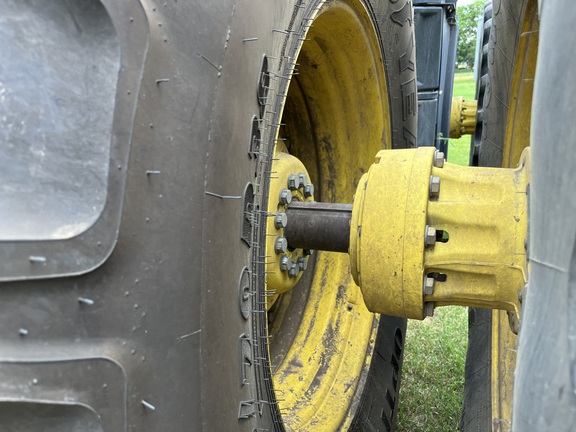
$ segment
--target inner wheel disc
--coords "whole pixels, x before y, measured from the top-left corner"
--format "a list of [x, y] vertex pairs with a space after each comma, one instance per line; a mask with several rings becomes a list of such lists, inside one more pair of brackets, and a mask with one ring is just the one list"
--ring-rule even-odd
[[[277, 242], [282, 236], [282, 214], [286, 204], [286, 189], [292, 199], [350, 203], [360, 176], [369, 168], [377, 151], [390, 146], [391, 141], [387, 89], [379, 44], [369, 13], [361, 2], [350, 0], [325, 3], [315, 11], [314, 21], [297, 52], [298, 73], [292, 78], [283, 109], [282, 119], [271, 172], [266, 243], [269, 345], [274, 387], [285, 427], [297, 431], [319, 431], [348, 430], [358, 408], [372, 358], [379, 318], [366, 309], [359, 289], [351, 279], [348, 254], [294, 250], [289, 250]], [[291, 188], [294, 175], [302, 173], [315, 188], [314, 195], [306, 194], [305, 184], [299, 184], [297, 189]], [[297, 268], [289, 275], [294, 263], [307, 258], [306, 271]], [[289, 267], [281, 263], [284, 257], [290, 258]]]

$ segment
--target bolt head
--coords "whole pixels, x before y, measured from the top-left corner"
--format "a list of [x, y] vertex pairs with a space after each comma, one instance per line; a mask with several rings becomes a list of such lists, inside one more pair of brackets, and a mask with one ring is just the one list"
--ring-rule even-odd
[[426, 295], [432, 295], [434, 291], [434, 282], [435, 282], [434, 278], [430, 277], [426, 277], [424, 281], [423, 294]]
[[287, 225], [288, 220], [287, 217], [286, 213], [282, 212], [278, 212], [275, 216], [274, 221], [275, 228], [278, 229], [285, 228]]
[[291, 174], [290, 175], [288, 178], [288, 182], [287, 182], [289, 190], [297, 190], [299, 186], [299, 179], [297, 175]]
[[424, 313], [425, 317], [432, 317], [434, 314], [434, 309], [435, 307], [434, 302], [426, 302], [424, 305]]
[[303, 257], [299, 257], [298, 260], [298, 264], [300, 268], [300, 271], [304, 271], [307, 270], [308, 262], [308, 258]]
[[293, 263], [290, 257], [285, 255], [283, 255], [280, 260], [280, 267], [282, 271], [289, 271], [292, 267]]
[[295, 263], [293, 263], [289, 271], [289, 276], [292, 277], [297, 277], [300, 272], [300, 267]]
[[286, 238], [282, 237], [278, 237], [275, 242], [275, 250], [276, 254], [281, 254], [286, 252], [288, 247], [288, 243]]
[[431, 176], [430, 179], [430, 184], [429, 193], [430, 197], [435, 197], [439, 196], [440, 190], [440, 177], [436, 176]]
[[310, 256], [312, 254], [312, 250], [308, 249], [303, 249], [303, 252], [304, 256]]
[[279, 200], [281, 205], [287, 205], [291, 203], [292, 199], [292, 193], [291, 191], [286, 189], [282, 189], [280, 192]]
[[298, 176], [299, 183], [298, 184], [298, 188], [303, 188], [306, 186], [307, 182], [307, 178], [306, 174], [302, 173], [299, 173]]
[[445, 156], [443, 152], [437, 151], [436, 151], [434, 155], [433, 163], [434, 167], [439, 168], [443, 168], [445, 161]]
[[425, 246], [431, 246], [435, 244], [436, 240], [436, 228], [428, 226], [426, 226], [425, 233]]
[[305, 198], [309, 198], [313, 196], [314, 194], [314, 185], [311, 183], [309, 183], [304, 186], [304, 194]]

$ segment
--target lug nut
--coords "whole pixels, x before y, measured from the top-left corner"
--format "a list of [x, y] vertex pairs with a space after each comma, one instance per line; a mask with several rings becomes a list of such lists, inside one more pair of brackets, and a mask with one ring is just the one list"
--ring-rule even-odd
[[432, 227], [431, 227], [427, 225], [425, 229], [425, 246], [432, 246], [435, 244], [436, 240], [436, 228]]
[[426, 302], [424, 305], [424, 313], [425, 317], [432, 317], [434, 314], [434, 309], [435, 307], [434, 302]]
[[306, 186], [307, 182], [307, 178], [306, 174], [302, 173], [299, 173], [298, 175], [299, 185], [298, 183], [298, 188], [303, 188]]
[[310, 256], [312, 254], [312, 250], [310, 249], [303, 249], [303, 252], [304, 256]]
[[280, 263], [280, 267], [282, 271], [287, 271], [291, 269], [293, 264], [291, 258], [285, 255], [284, 254], [281, 258]]
[[440, 177], [434, 176], [430, 176], [430, 180], [429, 195], [431, 197], [435, 197], [439, 196], [440, 188]]
[[430, 277], [426, 277], [424, 281], [423, 292], [424, 295], [432, 295], [434, 291], [434, 285], [435, 281], [434, 278]]
[[314, 194], [314, 185], [311, 183], [309, 183], [304, 186], [304, 194], [305, 198], [309, 198], [313, 196]]
[[300, 267], [297, 264], [293, 263], [289, 271], [289, 276], [292, 277], [297, 277], [300, 271]]
[[280, 204], [283, 205], [287, 205], [291, 203], [292, 199], [292, 194], [290, 190], [285, 189], [281, 189], [280, 194]]
[[445, 156], [443, 152], [437, 151], [436, 151], [434, 155], [433, 163], [434, 167], [439, 168], [443, 168], [445, 161]]
[[288, 220], [287, 217], [286, 213], [282, 212], [278, 212], [275, 216], [274, 221], [275, 228], [278, 229], [285, 228], [287, 225]]
[[307, 270], [308, 263], [308, 259], [303, 257], [299, 257], [298, 260], [298, 264], [300, 268], [300, 271], [304, 271]]
[[288, 188], [291, 190], [297, 190], [299, 187], [299, 179], [297, 175], [291, 174], [290, 175], [288, 178]]
[[278, 255], [286, 252], [287, 251], [288, 245], [286, 238], [282, 237], [278, 237], [275, 242], [275, 251]]

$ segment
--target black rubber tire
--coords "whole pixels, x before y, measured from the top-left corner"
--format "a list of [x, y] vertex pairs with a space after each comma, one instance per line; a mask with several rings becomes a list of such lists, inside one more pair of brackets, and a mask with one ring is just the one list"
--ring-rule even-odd
[[[349, 430], [353, 432], [368, 431], [395, 431], [398, 403], [406, 327], [406, 320], [399, 318], [381, 316], [380, 325], [375, 348], [375, 352], [356, 416], [351, 425]], [[390, 332], [391, 328], [396, 328], [395, 332]]]
[[539, 12], [540, 21], [539, 46], [532, 109], [531, 150], [532, 166], [531, 170], [529, 248], [531, 263], [529, 285], [526, 292], [518, 345], [518, 363], [515, 374], [513, 417], [513, 431], [551, 431], [566, 432], [576, 430], [575, 368], [576, 360], [576, 330], [574, 314], [576, 309], [576, 241], [575, 224], [576, 204], [574, 192], [576, 185], [575, 167], [576, 161], [575, 141], [576, 129], [573, 112], [573, 102], [576, 97], [576, 86], [572, 78], [576, 69], [576, 58], [565, 55], [566, 48], [576, 46], [576, 9], [570, 0], [541, 0]]
[[514, 63], [522, 25], [522, 19], [528, 0], [498, 0], [493, 3], [492, 11], [493, 15], [488, 50], [488, 75], [483, 104], [483, 118], [482, 137], [478, 160], [478, 166], [497, 167], [502, 166], [504, 137], [506, 132], [509, 102], [511, 98], [512, 75], [514, 71]]
[[[480, 87], [485, 85], [482, 110], [482, 118], [481, 141], [478, 147], [478, 166], [502, 167], [503, 144], [506, 131], [508, 112], [514, 68], [514, 64], [524, 13], [528, 0], [494, 0], [492, 7], [485, 8], [485, 20], [487, 10], [491, 15], [491, 26], [489, 34], [487, 70], [482, 70]], [[465, 372], [465, 391], [463, 409], [459, 429], [464, 432], [491, 431], [493, 427], [492, 414], [491, 374], [492, 360], [492, 311], [483, 309], [469, 309], [469, 333]]]
[[[216, 325], [204, 325], [202, 335], [204, 425], [209, 430], [227, 430], [232, 426], [284, 430], [271, 382], [265, 343], [260, 346], [259, 360], [251, 369], [255, 375], [249, 380], [257, 384], [250, 389], [236, 384], [239, 359], [223, 363], [230, 355], [230, 346], [236, 346], [242, 334], [248, 334], [252, 341], [266, 341], [263, 309], [255, 312], [251, 329], [246, 326], [233, 305], [223, 306], [220, 296], [204, 296], [202, 308], [204, 317], [227, 317]], [[417, 142], [417, 104], [412, 6], [410, 1], [365, 1], [380, 39], [387, 81], [392, 129], [392, 144], [394, 148], [415, 147]], [[298, 44], [291, 35], [299, 35], [319, 2], [312, 1], [291, 9], [284, 2], [283, 14], [292, 18], [282, 23], [268, 23], [260, 34], [253, 28], [251, 36], [283, 35], [273, 29], [287, 29], [288, 35], [276, 45], [282, 49], [262, 51], [252, 60], [246, 59], [244, 52], [229, 52], [224, 59], [212, 119], [213, 124], [239, 124], [236, 136], [249, 136], [252, 116], [258, 114], [259, 106], [251, 103], [256, 90], [253, 83], [258, 76], [262, 53], [274, 58], [292, 59], [295, 55]], [[355, 430], [393, 430], [397, 408], [406, 320], [381, 316], [375, 352], [365, 383], [366, 392], [358, 395], [358, 410], [351, 427]], [[204, 220], [212, 222], [204, 228], [204, 292], [220, 292], [222, 287], [237, 284], [239, 270], [247, 266], [254, 275], [263, 275], [263, 266], [259, 263], [257, 245], [262, 243], [265, 233], [261, 230], [257, 232], [250, 251], [246, 252], [245, 245], [237, 241], [238, 211], [227, 213], [223, 210], [237, 208], [237, 203], [211, 198], [206, 203]], [[207, 169], [207, 188], [228, 195], [236, 195], [246, 182], [261, 184], [265, 192], [270, 160], [266, 158], [256, 166], [256, 177], [254, 177], [254, 162], [246, 158], [246, 147], [230, 145], [235, 139], [230, 130], [213, 130], [210, 153], [215, 155], [228, 154], [227, 158], [209, 158]], [[275, 113], [281, 111], [282, 95], [286, 90], [280, 85], [269, 95], [261, 135], [264, 142], [273, 142], [281, 119]], [[237, 420], [240, 401], [261, 401], [262, 415]], [[277, 78], [290, 76], [292, 72], [287, 62], [272, 61], [269, 66]], [[247, 61], [252, 62], [252, 74], [240, 76], [237, 65]], [[254, 208], [266, 208], [267, 196], [255, 194]], [[257, 298], [263, 299], [263, 280], [260, 276], [255, 282]], [[229, 247], [225, 259], [222, 255], [223, 239], [233, 238], [233, 247]], [[230, 98], [231, 93], [242, 103], [235, 111]], [[220, 392], [214, 389], [226, 389], [226, 397]], [[263, 216], [255, 213], [258, 220]], [[266, 224], [256, 223], [260, 228]]]
[[[465, 367], [465, 388], [463, 404], [459, 427], [460, 431], [479, 431], [490, 430], [491, 418], [491, 336], [492, 314], [491, 310], [479, 308], [469, 308], [468, 315], [468, 344]], [[471, 138], [470, 166], [478, 166], [478, 156], [482, 144], [484, 109], [484, 100], [489, 78], [489, 65], [488, 56], [490, 44], [490, 36], [493, 20], [493, 11], [492, 0], [484, 5], [482, 32], [477, 35], [480, 39], [480, 49], [476, 60], [477, 66], [476, 100], [478, 104], [476, 128]]]
[[492, 422], [491, 397], [491, 368], [492, 360], [491, 351], [492, 343], [491, 339], [492, 331], [492, 310], [479, 308], [469, 308], [468, 317], [468, 347], [466, 356], [465, 373], [464, 400], [459, 427], [462, 432], [481, 431], [490, 431]]
[[479, 149], [482, 143], [483, 120], [484, 100], [488, 79], [488, 59], [490, 35], [492, 24], [492, 0], [485, 4], [484, 8], [482, 29], [481, 33], [476, 36], [480, 39], [479, 44], [480, 48], [476, 60], [477, 77], [476, 90], [477, 109], [476, 126], [474, 133], [471, 138], [471, 145], [470, 166], [478, 166], [478, 159]]
[[[20, 412], [27, 412], [29, 431], [45, 431], [47, 418], [58, 422], [57, 430], [73, 429], [86, 413], [92, 416], [82, 429], [122, 431], [259, 431], [284, 429], [272, 384], [267, 356], [263, 282], [264, 269], [258, 253], [265, 233], [259, 228], [242, 241], [248, 211], [262, 228], [272, 147], [278, 126], [282, 97], [292, 73], [289, 59], [296, 55], [300, 36], [321, 2], [294, 0], [259, 2], [212, 1], [201, 4], [183, 1], [162, 3], [102, 0], [116, 31], [123, 61], [116, 97], [113, 137], [127, 157], [127, 165], [115, 162], [111, 169], [125, 173], [123, 179], [108, 186], [122, 197], [121, 224], [109, 228], [119, 233], [113, 252], [102, 265], [81, 275], [45, 279], [4, 282], [0, 294], [0, 339], [5, 351], [0, 363], [0, 413], [13, 412], [13, 425], [21, 424]], [[417, 105], [412, 3], [407, 0], [365, 0], [381, 44], [387, 80], [394, 148], [416, 147]], [[394, 430], [406, 320], [382, 317], [379, 325], [378, 342], [354, 424], [354, 430]], [[256, 295], [251, 297], [246, 321], [239, 306], [246, 271]], [[250, 148], [254, 116], [260, 119], [262, 141], [270, 144], [266, 150]], [[29, 412], [40, 398], [46, 410], [33, 419]], [[268, 85], [263, 68], [275, 75], [275, 86]], [[72, 15], [71, 28], [83, 34]], [[49, 263], [61, 257], [47, 255]], [[135, 110], [125, 109], [132, 102]]]

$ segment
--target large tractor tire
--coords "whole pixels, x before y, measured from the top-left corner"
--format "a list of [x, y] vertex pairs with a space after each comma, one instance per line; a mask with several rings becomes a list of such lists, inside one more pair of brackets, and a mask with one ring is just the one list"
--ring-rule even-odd
[[535, 82], [531, 139], [532, 167], [530, 197], [530, 281], [526, 291], [523, 316], [519, 341], [514, 393], [513, 430], [518, 432], [542, 430], [564, 432], [576, 430], [575, 372], [576, 356], [576, 321], [574, 317], [576, 293], [575, 275], [576, 263], [576, 202], [574, 194], [576, 179], [574, 168], [576, 164], [574, 106], [576, 87], [572, 79], [576, 70], [576, 58], [567, 54], [566, 47], [574, 47], [576, 43], [576, 32], [574, 28], [576, 13], [573, 2], [566, 0], [541, 0], [540, 5], [540, 43]]
[[[537, 13], [538, 5], [536, 0], [500, 0], [494, 2], [489, 10], [492, 14], [488, 45], [487, 72], [483, 71], [481, 78], [485, 87], [483, 105], [478, 111], [482, 113], [481, 140], [478, 146], [478, 166], [515, 167], [524, 148], [530, 145], [530, 129], [532, 98], [538, 40], [538, 22]], [[509, 318], [505, 312], [471, 308], [469, 312], [469, 329], [468, 348], [465, 370], [465, 395], [460, 427], [462, 432], [483, 431], [510, 431], [511, 420], [514, 367], [516, 363], [516, 336], [510, 331]]]
[[295, 288], [278, 297], [267, 289], [266, 263], [275, 253], [266, 249], [269, 191], [275, 154], [288, 152], [302, 161], [316, 187], [315, 200], [351, 202], [356, 184], [380, 149], [416, 146], [417, 104], [412, 5], [408, 0], [250, 1], [171, 2], [98, 0], [9, 2], [0, 18], [2, 158], [3, 227], [0, 242], [0, 345], [0, 429], [36, 431], [135, 431], [394, 430], [406, 321], [368, 313], [351, 278], [346, 254], [312, 253], [310, 265]]
[[488, 81], [488, 61], [490, 34], [492, 26], [492, 16], [493, 8], [492, 1], [488, 1], [484, 7], [482, 21], [482, 25], [477, 35], [479, 48], [477, 53], [475, 69], [476, 85], [477, 114], [476, 121], [476, 126], [473, 134], [471, 138], [471, 144], [470, 161], [469, 165], [474, 166], [478, 166], [478, 157], [479, 149], [482, 143], [483, 120], [484, 98]]

